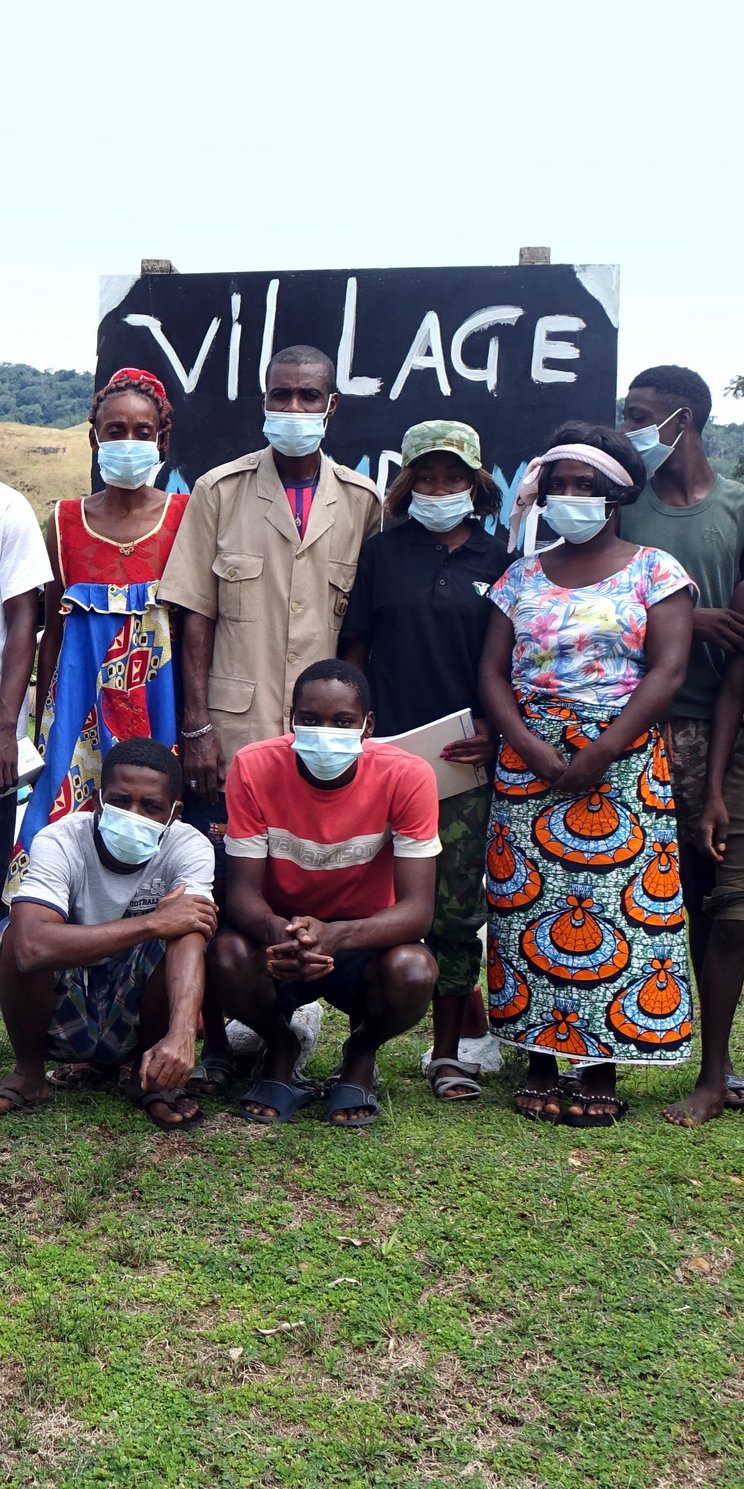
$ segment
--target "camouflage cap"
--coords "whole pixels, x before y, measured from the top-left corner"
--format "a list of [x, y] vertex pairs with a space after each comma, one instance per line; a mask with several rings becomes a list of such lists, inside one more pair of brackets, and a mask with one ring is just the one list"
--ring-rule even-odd
[[402, 443], [402, 464], [404, 468], [425, 454], [437, 451], [451, 452], [459, 457], [466, 465], [475, 470], [480, 469], [482, 464], [479, 437], [475, 430], [464, 423], [446, 420], [429, 420], [413, 426], [406, 431]]

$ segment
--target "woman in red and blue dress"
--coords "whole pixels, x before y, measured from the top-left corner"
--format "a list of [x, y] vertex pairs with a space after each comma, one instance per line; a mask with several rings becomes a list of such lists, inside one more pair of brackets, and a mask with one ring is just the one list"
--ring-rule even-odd
[[692, 581], [670, 554], [623, 541], [617, 536], [618, 508], [636, 499], [645, 482], [644, 465], [626, 438], [614, 431], [575, 425], [558, 431], [549, 450], [529, 466], [518, 497], [522, 510], [537, 500], [550, 527], [564, 540], [516, 562], [489, 591], [494, 606], [482, 656], [478, 688], [488, 715], [501, 735], [487, 845], [488, 971], [491, 1028], [498, 1037], [529, 1054], [529, 1077], [515, 1093], [517, 1109], [526, 1117], [556, 1122], [562, 1117], [556, 1056], [581, 1062], [581, 1080], [564, 1116], [571, 1126], [609, 1126], [628, 1109], [615, 1093], [616, 1063], [670, 1064], [690, 1057], [691, 1004], [674, 809], [667, 762], [658, 726], [684, 677], [692, 629]]
[[4, 891], [9, 899], [23, 877], [31, 841], [41, 828], [72, 811], [89, 807], [100, 782], [101, 760], [113, 743], [135, 737], [154, 738], [172, 748], [176, 746], [177, 673], [174, 655], [174, 634], [168, 607], [157, 599], [157, 589], [188, 499], [187, 492], [165, 492], [152, 484], [168, 451], [172, 412], [163, 384], [150, 373], [128, 367], [117, 372], [96, 395], [90, 413], [90, 439], [105, 485], [88, 498], [60, 500], [49, 522], [47, 545], [54, 577], [46, 588], [46, 622], [39, 655], [37, 698], [44, 708], [37, 720], [37, 740], [46, 762], [27, 809]]

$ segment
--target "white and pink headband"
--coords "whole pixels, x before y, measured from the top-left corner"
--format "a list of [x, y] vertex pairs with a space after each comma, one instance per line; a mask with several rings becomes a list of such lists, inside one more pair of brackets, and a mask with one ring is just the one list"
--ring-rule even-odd
[[616, 484], [626, 488], [633, 486], [634, 482], [623, 466], [613, 457], [598, 448], [581, 443], [569, 443], [552, 447], [541, 456], [533, 458], [529, 463], [519, 485], [509, 521], [508, 551], [512, 552], [516, 548], [520, 526], [524, 519], [527, 524], [524, 547], [525, 554], [533, 553], [539, 512], [535, 505], [538, 495], [539, 478], [543, 467], [562, 459], [573, 459], [603, 473]]

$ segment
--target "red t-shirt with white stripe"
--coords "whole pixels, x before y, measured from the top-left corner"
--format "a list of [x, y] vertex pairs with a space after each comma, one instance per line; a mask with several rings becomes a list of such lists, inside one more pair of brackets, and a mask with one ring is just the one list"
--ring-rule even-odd
[[394, 904], [393, 857], [432, 857], [442, 851], [438, 836], [438, 800], [435, 774], [428, 763], [389, 744], [365, 740], [353, 780], [340, 788], [322, 789], [307, 782], [299, 773], [292, 734], [247, 745], [238, 751], [228, 774], [226, 788], [228, 820], [225, 848], [229, 856], [267, 859], [262, 893], [278, 915], [308, 914], [322, 920], [365, 919]]

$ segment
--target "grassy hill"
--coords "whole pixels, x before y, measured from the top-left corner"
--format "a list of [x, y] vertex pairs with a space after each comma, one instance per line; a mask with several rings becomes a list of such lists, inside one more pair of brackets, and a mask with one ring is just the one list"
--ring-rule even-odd
[[23, 492], [29, 499], [43, 527], [55, 502], [63, 497], [82, 496], [90, 491], [90, 452], [87, 422], [65, 429], [0, 421], [0, 480]]

